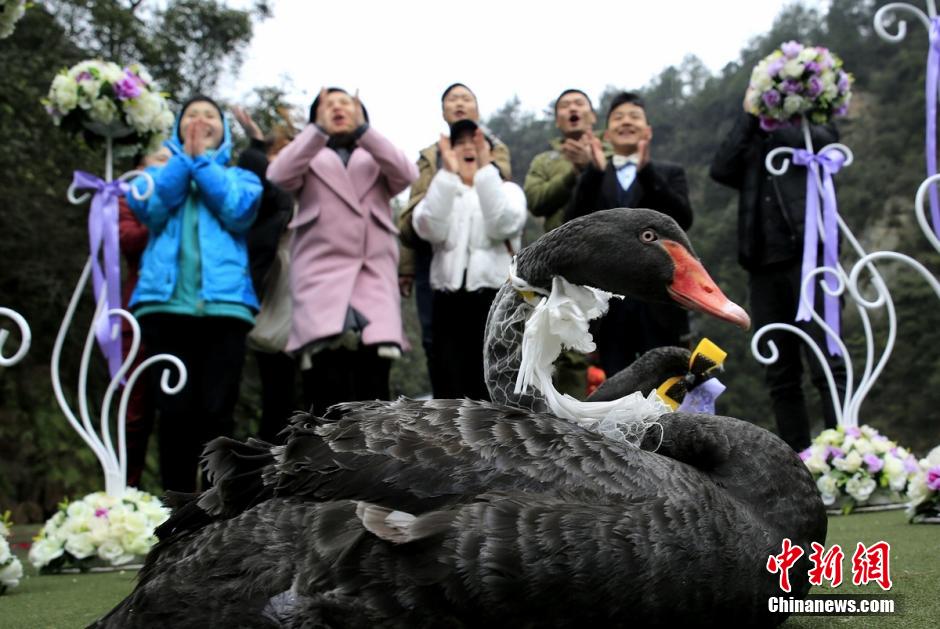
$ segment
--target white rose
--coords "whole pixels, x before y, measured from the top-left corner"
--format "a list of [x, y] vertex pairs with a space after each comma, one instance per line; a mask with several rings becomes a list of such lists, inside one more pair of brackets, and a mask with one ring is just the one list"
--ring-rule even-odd
[[95, 545], [92, 541], [89, 533], [80, 533], [70, 537], [65, 544], [65, 550], [78, 559], [83, 559], [95, 554]]
[[937, 446], [930, 451], [927, 456], [926, 459], [930, 467], [936, 466], [940, 465], [940, 446]]
[[837, 429], [826, 429], [820, 433], [817, 439], [821, 444], [828, 445], [834, 445], [838, 444], [842, 441], [842, 437]]
[[823, 502], [826, 506], [834, 505], [839, 492], [836, 479], [828, 474], [825, 474], [817, 480], [817, 487], [820, 491]]
[[110, 528], [108, 518], [95, 518], [90, 524], [88, 534], [92, 542], [96, 547], [101, 545], [110, 535]]
[[797, 114], [801, 109], [804, 103], [804, 99], [796, 94], [790, 94], [784, 98], [783, 111], [789, 115]]
[[844, 458], [835, 458], [832, 462], [833, 466], [842, 471], [849, 473], [853, 473], [857, 471], [862, 464], [862, 457], [857, 452], [852, 451]]
[[30, 561], [36, 568], [40, 568], [57, 558], [63, 555], [65, 551], [63, 545], [53, 540], [45, 538], [37, 541], [32, 544], [28, 556]]
[[817, 52], [814, 48], [810, 47], [804, 47], [797, 56], [796, 59], [804, 63], [814, 60], [817, 56]]
[[91, 507], [96, 510], [99, 509], [109, 509], [113, 507], [117, 504], [117, 500], [109, 495], [105, 492], [96, 492], [86, 496], [83, 500], [85, 502]]
[[23, 574], [23, 570], [22, 565], [18, 558], [13, 557], [11, 561], [5, 565], [0, 570], [0, 584], [9, 587], [16, 587], [19, 583], [19, 581]]
[[105, 124], [111, 123], [114, 119], [118, 112], [116, 105], [110, 99], [104, 98], [98, 98], [92, 105], [90, 113], [92, 120]]
[[98, 556], [107, 561], [112, 565], [118, 565], [129, 562], [134, 557], [128, 554], [117, 540], [109, 539], [98, 548]]
[[812, 474], [824, 474], [831, 470], [830, 466], [826, 462], [824, 456], [820, 456], [814, 453], [805, 461], [805, 465]]
[[824, 93], [830, 100], [835, 98], [838, 94], [838, 87], [834, 84], [825, 88]]
[[864, 457], [864, 455], [874, 452], [874, 446], [872, 442], [867, 439], [857, 439], [854, 444], [854, 450]]
[[121, 80], [124, 75], [124, 71], [121, 67], [114, 63], [109, 62], [104, 64], [100, 69], [100, 72], [102, 80], [113, 84], [114, 83]]
[[907, 496], [911, 503], [915, 506], [923, 502], [930, 495], [930, 490], [927, 485], [925, 475], [917, 474], [910, 479], [907, 490]]
[[882, 455], [888, 452], [893, 447], [891, 442], [886, 439], [880, 439], [872, 441], [874, 452], [877, 454]]
[[799, 79], [803, 74], [806, 66], [797, 58], [788, 60], [784, 65], [781, 71], [781, 75], [785, 78]]
[[140, 556], [146, 555], [157, 541], [157, 537], [150, 535], [133, 534], [127, 533], [121, 540], [121, 544], [127, 553]]
[[881, 472], [888, 478], [890, 488], [896, 491], [902, 491], [908, 479], [904, 464], [902, 460], [889, 453], [884, 455], [885, 464]]
[[55, 108], [62, 112], [66, 112], [70, 111], [76, 107], [78, 103], [78, 95], [76, 83], [67, 76], [59, 74], [55, 77], [50, 88], [50, 99]]
[[72, 520], [79, 519], [91, 516], [94, 516], [94, 509], [83, 501], [76, 501], [69, 504], [66, 512], [69, 519]]
[[5, 564], [12, 556], [8, 543], [4, 537], [0, 537], [0, 565]]
[[751, 85], [759, 92], [763, 92], [769, 89], [773, 86], [773, 81], [767, 72], [766, 65], [762, 69], [759, 65], [754, 71], [751, 78]]
[[876, 482], [870, 477], [863, 478], [860, 474], [855, 474], [852, 478], [848, 480], [845, 486], [846, 492], [858, 502], [863, 502], [867, 501], [877, 486]]

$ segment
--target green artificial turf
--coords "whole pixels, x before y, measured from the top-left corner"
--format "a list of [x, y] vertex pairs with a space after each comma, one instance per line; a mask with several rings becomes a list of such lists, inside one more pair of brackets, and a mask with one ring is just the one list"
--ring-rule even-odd
[[[814, 588], [812, 594], [861, 595], [883, 593], [877, 584], [858, 587], [851, 584], [851, 556], [859, 540], [867, 545], [884, 540], [891, 544], [890, 573], [894, 586], [889, 594], [898, 601], [899, 611], [895, 616], [853, 616], [825, 617], [793, 616], [783, 626], [787, 629], [898, 627], [917, 629], [940, 627], [940, 525], [909, 525], [902, 511], [830, 517], [826, 548], [838, 543], [847, 556], [843, 564], [843, 584], [837, 588]], [[131, 591], [134, 585], [135, 571], [126, 571], [98, 574], [39, 576], [26, 560], [24, 549], [16, 548], [23, 561], [26, 575], [19, 585], [0, 598], [0, 627], [12, 629], [38, 629], [83, 627], [109, 610]], [[36, 530], [15, 527], [13, 541], [28, 539]]]

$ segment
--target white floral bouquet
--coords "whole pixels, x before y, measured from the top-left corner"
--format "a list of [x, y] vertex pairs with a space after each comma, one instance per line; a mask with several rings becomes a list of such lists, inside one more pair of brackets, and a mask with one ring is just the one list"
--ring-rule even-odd
[[121, 498], [115, 498], [103, 492], [92, 493], [75, 502], [61, 504], [58, 512], [47, 521], [34, 540], [29, 552], [29, 561], [44, 573], [57, 572], [64, 568], [75, 567], [82, 571], [87, 571], [95, 559], [103, 560], [112, 566], [126, 564], [136, 557], [146, 555], [156, 542], [155, 529], [169, 518], [169, 510], [153, 495], [129, 487]]
[[59, 73], [54, 79], [43, 103], [55, 124], [75, 133], [83, 132], [90, 141], [97, 137], [109, 137], [118, 143], [134, 145], [145, 150], [154, 150], [169, 133], [174, 123], [174, 117], [163, 94], [158, 91], [149, 75], [137, 63], [124, 68], [114, 63], [97, 60], [87, 60]]
[[12, 554], [7, 538], [11, 535], [12, 522], [10, 520], [10, 512], [5, 512], [0, 520], [0, 596], [9, 588], [16, 587], [23, 574], [23, 569], [20, 561], [16, 556]]
[[761, 128], [768, 131], [798, 123], [802, 115], [815, 124], [825, 124], [834, 116], [845, 116], [851, 97], [852, 75], [843, 70], [841, 59], [824, 47], [805, 46], [795, 41], [789, 41], [759, 62], [753, 69], [745, 102], [746, 110], [760, 119]]
[[847, 514], [857, 507], [904, 503], [903, 493], [907, 490], [909, 481], [917, 476], [920, 468], [915, 457], [908, 451], [869, 426], [855, 427], [841, 427], [824, 430], [800, 456], [814, 478], [825, 505]]
[[10, 36], [15, 29], [15, 25], [23, 15], [25, 11], [26, 0], [0, 0], [0, 39]]
[[940, 522], [940, 445], [931, 451], [925, 458], [919, 461], [920, 472], [909, 482], [907, 496], [910, 501], [907, 512], [912, 522]]

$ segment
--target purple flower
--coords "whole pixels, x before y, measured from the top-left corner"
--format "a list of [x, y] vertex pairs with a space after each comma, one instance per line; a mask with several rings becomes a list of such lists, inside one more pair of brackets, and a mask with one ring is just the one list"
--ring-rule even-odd
[[103, 508], [99, 508], [95, 510], [95, 517], [101, 518], [103, 517], [107, 517], [108, 511], [108, 509]]
[[762, 97], [763, 102], [770, 108], [777, 107], [781, 101], [781, 97], [780, 93], [773, 89], [763, 92]]
[[849, 88], [850, 83], [848, 74], [844, 72], [840, 71], [837, 85], [840, 92], [846, 92]]
[[919, 466], [916, 459], [913, 455], [909, 455], [904, 461], [905, 471], [910, 474], [917, 472], [919, 470]]
[[940, 466], [931, 468], [927, 471], [926, 478], [927, 487], [934, 491], [940, 491]]
[[833, 111], [834, 115], [839, 116], [844, 116], [847, 112], [848, 106], [847, 104], [843, 104]]
[[799, 453], [800, 460], [805, 462], [807, 460], [812, 456], [812, 448], [811, 447], [805, 449]]
[[867, 465], [869, 472], [873, 473], [873, 474], [881, 470], [884, 466], [884, 462], [881, 458], [876, 455], [872, 453], [867, 453], [863, 458], [864, 463]]
[[87, 71], [83, 71], [77, 75], [76, 78], [76, 82], [80, 82], [86, 80], [93, 79], [93, 75]]
[[141, 93], [141, 88], [139, 80], [132, 72], [126, 71], [124, 76], [114, 84], [114, 90], [117, 97], [121, 100], [126, 100], [138, 97]]
[[783, 126], [780, 122], [773, 118], [768, 116], [760, 116], [760, 125], [761, 129], [767, 132], [771, 132]]
[[816, 76], [811, 77], [807, 83], [806, 95], [811, 98], [815, 98], [818, 94], [822, 92], [823, 88], [822, 83]]
[[861, 430], [857, 427], [853, 426], [845, 428], [845, 434], [852, 437], [857, 438], [861, 436]]
[[804, 46], [798, 42], [794, 41], [790, 41], [781, 45], [781, 49], [784, 54], [788, 59], [792, 59], [796, 57], [803, 50]]
[[782, 86], [783, 91], [790, 94], [802, 92], [803, 86], [801, 82], [797, 80], [793, 79], [787, 79]]
[[768, 65], [767, 70], [769, 76], [774, 77], [778, 74], [785, 64], [785, 58], [779, 57], [770, 62]]
[[845, 452], [840, 448], [833, 446], [827, 446], [826, 459], [833, 458], [841, 458], [845, 457]]
[[819, 64], [814, 61], [810, 61], [805, 64], [805, 70], [813, 74], [819, 74], [821, 69]]

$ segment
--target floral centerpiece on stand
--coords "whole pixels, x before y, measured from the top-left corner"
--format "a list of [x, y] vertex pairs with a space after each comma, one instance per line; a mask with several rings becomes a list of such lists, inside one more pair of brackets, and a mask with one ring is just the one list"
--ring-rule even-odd
[[919, 461], [920, 472], [910, 481], [907, 494], [910, 501], [907, 513], [913, 523], [940, 523], [940, 445], [931, 451], [925, 458]]
[[44, 573], [54, 573], [66, 568], [76, 568], [84, 572], [94, 564], [103, 562], [111, 566], [120, 566], [146, 554], [157, 541], [153, 531], [169, 517], [169, 511], [156, 497], [129, 487], [121, 498], [115, 498], [104, 492], [94, 492], [75, 502], [61, 504], [58, 512], [47, 521], [35, 539], [29, 552], [29, 561]]
[[156, 149], [172, 128], [174, 117], [164, 96], [156, 89], [148, 73], [138, 64], [122, 67], [115, 63], [98, 60], [87, 60], [60, 72], [54, 79], [44, 103], [55, 124], [74, 133], [82, 132], [90, 141], [99, 136], [110, 138], [121, 144], [131, 144], [146, 150]]
[[23, 15], [26, 7], [26, 0], [0, 0], [0, 39], [6, 38], [13, 33], [16, 24]]
[[815, 124], [825, 124], [831, 117], [845, 115], [851, 96], [852, 75], [843, 70], [841, 59], [824, 47], [805, 46], [795, 40], [786, 43], [759, 62], [752, 72], [745, 103], [748, 112], [758, 117], [762, 128], [767, 131], [799, 123], [802, 117]]
[[853, 427], [841, 426], [835, 429], [827, 429], [814, 439], [812, 445], [799, 455], [813, 476], [827, 508], [847, 514], [859, 508], [893, 508], [905, 502], [903, 495], [910, 481], [917, 476], [919, 468], [916, 458], [907, 450], [869, 426]]
[[11, 535], [12, 524], [9, 512], [5, 512], [0, 520], [0, 595], [4, 594], [8, 588], [16, 587], [23, 574], [23, 569], [20, 561], [16, 556], [12, 554], [7, 538]]

